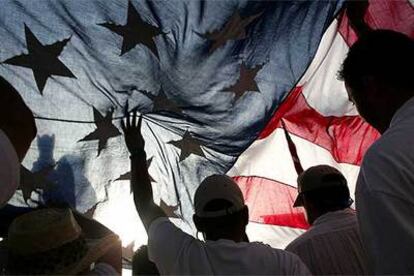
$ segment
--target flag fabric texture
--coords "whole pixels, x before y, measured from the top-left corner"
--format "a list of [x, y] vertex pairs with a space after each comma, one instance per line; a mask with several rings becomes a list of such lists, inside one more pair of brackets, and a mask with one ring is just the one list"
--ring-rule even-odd
[[[119, 125], [126, 104], [144, 114], [143, 129], [155, 201], [186, 231], [196, 234], [192, 222], [194, 192], [202, 179], [214, 173], [228, 173], [240, 185], [250, 210], [249, 236], [253, 240], [264, 240], [277, 247], [282, 247], [307, 227], [302, 212], [291, 207], [296, 193], [296, 172], [294, 159], [299, 159], [304, 168], [320, 163], [332, 164], [345, 173], [352, 188], [365, 150], [379, 135], [364, 123], [348, 100], [343, 84], [336, 79], [336, 73], [349, 47], [357, 39], [340, 1], [108, 1], [17, 1], [1, 0], [0, 12], [0, 74], [15, 87], [35, 114], [38, 134], [23, 164], [31, 171], [33, 177], [25, 182], [10, 203], [17, 206], [31, 206], [50, 200], [63, 202], [101, 221], [121, 236], [124, 245], [145, 243], [146, 237], [134, 207], [129, 185], [130, 171], [128, 154]], [[413, 8], [409, 1], [371, 1], [363, 19], [373, 28], [392, 28], [413, 36]], [[297, 155], [292, 157], [290, 146], [294, 145]]]
[[[357, 39], [357, 33], [352, 26], [348, 14], [352, 14], [345, 8], [338, 15], [324, 34], [316, 54], [307, 70], [296, 85], [280, 105], [258, 137], [239, 158], [228, 174], [234, 177], [241, 187], [250, 209], [250, 224], [248, 230], [257, 238], [279, 247], [283, 247], [309, 227], [307, 223], [302, 209], [291, 207], [297, 195], [296, 183], [297, 171], [319, 164], [328, 164], [337, 168], [346, 176], [352, 197], [354, 197], [355, 184], [364, 153], [379, 136], [377, 132], [359, 117], [355, 108], [349, 100], [343, 82], [337, 79], [337, 73], [350, 47]], [[375, 0], [367, 2], [366, 10], [363, 11], [363, 1], [356, 1], [363, 21], [372, 29], [389, 29], [402, 32], [414, 38], [414, 5], [408, 1], [387, 1]], [[301, 166], [298, 170], [298, 161]]]

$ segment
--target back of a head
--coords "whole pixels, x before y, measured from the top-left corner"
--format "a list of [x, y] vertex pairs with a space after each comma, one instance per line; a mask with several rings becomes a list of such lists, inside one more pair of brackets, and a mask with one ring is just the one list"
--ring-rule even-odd
[[310, 191], [305, 194], [306, 200], [311, 201], [313, 205], [317, 208], [323, 213], [333, 211], [342, 210], [348, 208], [353, 203], [350, 200], [350, 196], [349, 189], [345, 186], [339, 186], [335, 187], [324, 188], [319, 190]]
[[198, 230], [206, 234], [208, 239], [219, 239], [221, 238], [237, 240], [240, 236], [245, 239], [245, 229], [248, 219], [248, 210], [244, 202], [243, 194], [237, 184], [230, 177], [223, 175], [212, 175], [203, 180], [196, 192], [194, 198], [195, 210], [194, 221]]
[[159, 275], [159, 272], [155, 264], [149, 260], [148, 253], [148, 247], [146, 246], [141, 246], [135, 253], [133, 257], [132, 264], [132, 273], [134, 276], [137, 275]]
[[414, 40], [404, 34], [389, 30], [374, 30], [368, 32], [360, 37], [351, 47], [340, 71], [340, 76], [350, 88], [356, 91], [364, 91], [364, 78], [369, 77], [373, 77], [376, 82], [380, 82], [395, 90], [414, 94], [411, 81], [414, 61]]
[[[309, 215], [312, 216], [312, 219], [327, 212], [345, 209], [351, 205], [353, 201], [352, 201], [346, 179], [340, 171], [333, 167], [326, 165], [318, 165], [309, 168], [302, 173], [298, 178], [298, 184], [299, 194], [294, 206], [304, 206]], [[314, 214], [309, 214], [311, 212]]]
[[18, 155], [20, 161], [23, 159], [37, 133], [37, 129], [32, 111], [27, 106], [20, 95], [13, 86], [4, 79], [5, 78], [0, 77], [0, 127], [7, 135], [14, 146]]

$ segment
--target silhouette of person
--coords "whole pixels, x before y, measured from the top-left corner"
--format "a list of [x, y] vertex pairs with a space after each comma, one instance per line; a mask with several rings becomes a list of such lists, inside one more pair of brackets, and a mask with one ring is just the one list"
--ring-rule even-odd
[[148, 233], [148, 245], [149, 259], [155, 263], [161, 274], [269, 274], [307, 275], [309, 271], [296, 255], [256, 242], [247, 242], [245, 230], [249, 216], [247, 207], [240, 189], [233, 179], [224, 175], [212, 175], [203, 180], [196, 192], [194, 198], [195, 212], [193, 219], [198, 231], [202, 232], [207, 242], [200, 241], [185, 233], [170, 222], [161, 208], [154, 203], [150, 178], [148, 172], [144, 147], [144, 140], [141, 134], [142, 115], [138, 120], [136, 112], [131, 116], [126, 112], [126, 122], [122, 121], [122, 127], [125, 134], [125, 141], [131, 155], [131, 185], [137, 210]]
[[414, 90], [412, 82], [414, 58], [414, 40], [403, 34], [388, 30], [374, 30], [363, 35], [352, 45], [340, 71], [340, 75], [344, 81], [350, 99], [355, 105], [361, 116], [382, 134], [381, 138], [372, 145], [364, 156], [357, 183], [356, 192], [356, 205], [361, 233], [374, 274], [414, 274], [414, 166], [414, 149], [412, 140], [414, 136]]
[[[34, 117], [32, 112], [25, 103], [20, 95], [12, 85], [0, 76], [0, 128], [13, 148], [19, 165], [18, 174], [17, 179], [7, 181], [3, 179], [2, 183], [0, 183], [1, 187], [7, 190], [2, 190], [2, 195], [5, 196], [0, 204], [2, 208], [0, 211], [0, 235], [3, 237], [7, 235], [7, 229], [13, 219], [17, 216], [28, 211], [28, 210], [8, 205], [4, 206], [13, 194], [20, 184], [21, 176], [22, 171], [26, 170], [20, 164], [26, 155], [33, 140], [36, 136], [37, 130]], [[4, 143], [2, 147], [4, 151], [8, 148]], [[8, 165], [13, 164], [9, 160]], [[3, 169], [7, 167], [2, 165]]]
[[308, 267], [313, 275], [360, 275], [369, 273], [365, 254], [359, 232], [359, 228], [355, 212], [349, 208], [353, 202], [351, 198], [346, 179], [339, 170], [327, 165], [320, 165], [311, 167], [299, 175], [298, 180], [298, 187], [299, 193], [293, 207], [304, 207], [307, 219], [311, 226], [309, 230], [290, 243], [286, 248], [287, 251], [297, 254]]

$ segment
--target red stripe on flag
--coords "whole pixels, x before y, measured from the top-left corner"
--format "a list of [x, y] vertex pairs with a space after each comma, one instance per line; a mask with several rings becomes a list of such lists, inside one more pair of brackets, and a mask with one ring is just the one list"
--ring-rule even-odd
[[302, 208], [294, 208], [293, 205], [297, 195], [297, 189], [293, 187], [270, 179], [254, 176], [250, 176], [246, 177], [242, 176], [232, 177], [238, 184], [243, 193], [246, 203], [249, 207], [249, 212], [250, 220], [256, 222], [296, 228], [307, 229], [309, 226], [306, 221]]
[[[387, 0], [371, 0], [369, 3], [368, 9], [364, 16], [364, 20], [372, 29], [389, 29], [404, 33], [413, 38], [414, 38], [414, 23], [414, 6], [407, 0], [393, 1]], [[350, 26], [348, 17], [346, 16], [346, 12], [344, 12], [339, 27], [339, 31], [348, 45], [352, 45], [357, 40], [357, 36], [355, 32]]]
[[290, 133], [305, 139], [326, 149], [330, 152], [335, 160], [339, 163], [346, 163], [360, 165], [364, 154], [371, 144], [379, 137], [379, 133], [365, 122], [358, 116], [345, 116], [341, 117], [329, 116], [324, 116], [311, 107], [303, 96], [301, 87], [296, 87], [284, 101], [260, 135], [258, 139], [263, 139], [269, 135], [276, 129], [281, 127], [281, 119], [283, 118], [287, 129]]
[[267, 215], [263, 216], [263, 221], [266, 225], [267, 224], [290, 227], [303, 229], [307, 230], [310, 226], [306, 221], [304, 213], [290, 213], [288, 214]]

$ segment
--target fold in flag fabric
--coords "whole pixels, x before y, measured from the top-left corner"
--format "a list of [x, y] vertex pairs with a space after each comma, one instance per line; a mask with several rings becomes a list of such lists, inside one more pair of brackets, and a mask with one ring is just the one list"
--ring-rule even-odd
[[[309, 227], [305, 219], [303, 209], [291, 207], [297, 195], [296, 180], [298, 173], [298, 165], [304, 169], [319, 164], [329, 164], [340, 170], [346, 177], [353, 197], [357, 177], [364, 153], [380, 135], [359, 117], [355, 108], [349, 100], [343, 83], [337, 79], [337, 73], [350, 47], [357, 39], [357, 31], [353, 27], [348, 17], [349, 13], [345, 7], [338, 15], [324, 34], [312, 62], [296, 85], [279, 106], [258, 137], [239, 158], [228, 174], [234, 177], [241, 187], [250, 210], [251, 222], [248, 227], [249, 233], [259, 239], [278, 247], [283, 247]], [[366, 10], [361, 19], [370, 29], [392, 29], [414, 37], [414, 9], [410, 1], [386, 1], [376, 0], [367, 2]], [[357, 5], [364, 5], [363, 1], [356, 1]]]
[[[143, 132], [155, 201], [188, 232], [196, 234], [191, 220], [193, 212], [193, 194], [203, 178], [214, 173], [226, 173], [235, 178], [242, 189], [250, 209], [251, 222], [248, 229], [251, 240], [264, 240], [279, 248], [307, 227], [302, 212], [290, 207], [296, 194], [295, 167], [281, 124], [282, 119], [304, 169], [318, 162], [333, 164], [341, 169], [353, 184], [364, 151], [379, 136], [359, 118], [347, 99], [343, 84], [335, 79], [335, 75], [346, 52], [356, 35], [347, 18], [341, 1], [95, 1], [2, 1], [0, 12], [0, 74], [15, 87], [35, 114], [38, 134], [23, 164], [36, 176], [36, 183], [21, 183], [22, 188], [9, 203], [16, 206], [35, 206], [37, 202], [60, 201], [99, 220], [119, 234], [126, 245], [145, 243], [146, 238], [133, 204], [129, 183], [130, 173], [128, 153], [119, 126], [126, 103], [144, 113]], [[411, 3], [403, 1], [373, 1], [369, 6], [364, 18], [372, 28], [387, 27], [413, 34], [412, 26], [403, 24], [413, 19]]]

